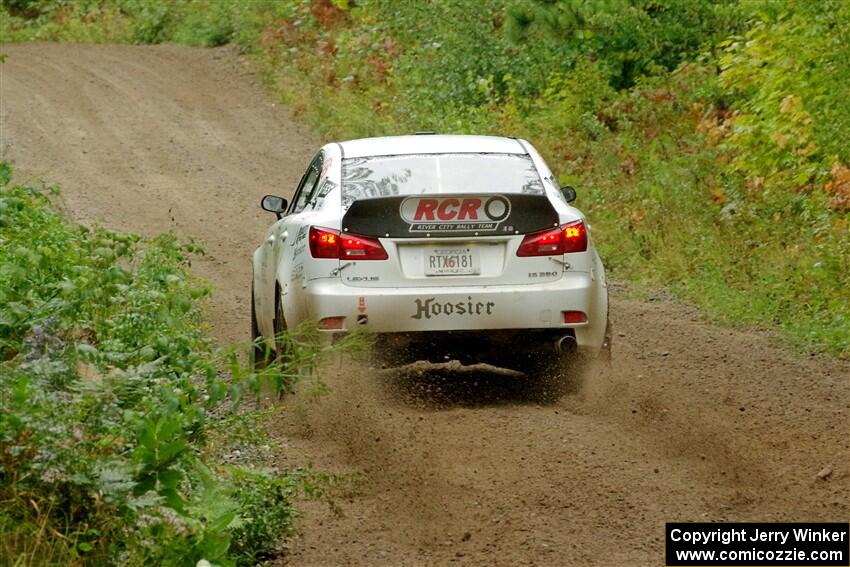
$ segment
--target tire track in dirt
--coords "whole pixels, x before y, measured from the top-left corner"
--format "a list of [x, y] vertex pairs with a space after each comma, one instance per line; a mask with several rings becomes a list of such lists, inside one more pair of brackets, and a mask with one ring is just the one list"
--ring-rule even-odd
[[[726, 330], [703, 322], [693, 308], [665, 300], [639, 302], [614, 289], [615, 354], [612, 368], [594, 367], [564, 395], [514, 380], [491, 376], [386, 376], [363, 362], [345, 362], [327, 369], [332, 394], [316, 400], [307, 388], [282, 402], [277, 427], [284, 448], [280, 463], [290, 466], [309, 465], [360, 477], [356, 488], [337, 492], [334, 508], [322, 502], [303, 502], [302, 534], [283, 563], [300, 565], [660, 565], [664, 521], [734, 520], [845, 521], [850, 515], [850, 363], [793, 354], [779, 347], [767, 332]], [[256, 80], [229, 49], [198, 50], [174, 46], [140, 47], [31, 44], [0, 47], [10, 58], [0, 66], [0, 146], [22, 174], [62, 184], [64, 204], [77, 220], [150, 235], [169, 229], [201, 239], [209, 253], [193, 267], [216, 287], [208, 318], [214, 332], [223, 342], [247, 338], [249, 256], [271, 218], [257, 209], [258, 198], [267, 191], [289, 195], [317, 143], [270, 100]], [[814, 477], [827, 464], [835, 471], [825, 482]]]

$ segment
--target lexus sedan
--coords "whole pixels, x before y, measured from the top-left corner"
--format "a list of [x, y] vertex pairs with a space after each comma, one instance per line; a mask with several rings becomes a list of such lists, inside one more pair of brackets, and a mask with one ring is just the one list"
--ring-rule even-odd
[[310, 162], [291, 199], [267, 194], [260, 206], [277, 216], [253, 256], [252, 301], [252, 333], [256, 345], [267, 344], [266, 352], [281, 351], [275, 337], [304, 321], [315, 320], [324, 333], [345, 333], [363, 325], [378, 335], [377, 350], [403, 358], [457, 359], [465, 363], [485, 362], [531, 374], [556, 372], [564, 360], [581, 354], [610, 356], [606, 275], [584, 214], [572, 205], [577, 195], [571, 187], [561, 187], [539, 153], [526, 140], [504, 137], [419, 134], [407, 136], [368, 138], [324, 145]]

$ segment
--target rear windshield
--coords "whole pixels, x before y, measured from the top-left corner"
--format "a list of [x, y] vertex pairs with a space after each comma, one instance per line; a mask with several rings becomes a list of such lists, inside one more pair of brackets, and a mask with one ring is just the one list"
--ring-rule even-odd
[[372, 198], [437, 193], [507, 193], [544, 194], [543, 184], [530, 156], [510, 154], [467, 154], [414, 154], [361, 158], [351, 158], [342, 160], [342, 206], [346, 209], [356, 200]]

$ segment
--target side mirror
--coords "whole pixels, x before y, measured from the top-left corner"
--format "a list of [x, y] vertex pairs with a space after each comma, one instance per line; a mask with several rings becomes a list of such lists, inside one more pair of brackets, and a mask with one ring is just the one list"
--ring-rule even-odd
[[565, 186], [560, 188], [567, 202], [570, 203], [574, 201], [577, 197], [576, 190], [571, 186]]
[[282, 217], [286, 210], [288, 203], [287, 199], [278, 196], [270, 195], [265, 195], [261, 201], [261, 208], [266, 211], [274, 213], [279, 220]]

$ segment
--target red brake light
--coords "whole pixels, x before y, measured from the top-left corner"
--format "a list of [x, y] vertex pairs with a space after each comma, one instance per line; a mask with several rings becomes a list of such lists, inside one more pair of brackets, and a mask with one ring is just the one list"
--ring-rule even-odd
[[309, 243], [311, 254], [314, 258], [343, 259], [370, 260], [384, 260], [389, 257], [378, 239], [364, 236], [342, 233], [336, 230], [317, 227], [311, 227], [309, 234]]
[[309, 233], [309, 244], [311, 255], [315, 258], [337, 259], [339, 256], [339, 231], [315, 227], [311, 227]]
[[544, 256], [587, 251], [587, 230], [583, 221], [576, 221], [556, 228], [529, 234], [525, 236], [517, 251], [517, 256]]
[[583, 252], [587, 250], [587, 230], [584, 221], [577, 221], [561, 226], [563, 237], [563, 253]]
[[388, 255], [378, 239], [344, 233], [340, 237], [341, 242], [340, 247], [340, 259], [377, 260], [384, 260], [388, 259]]

